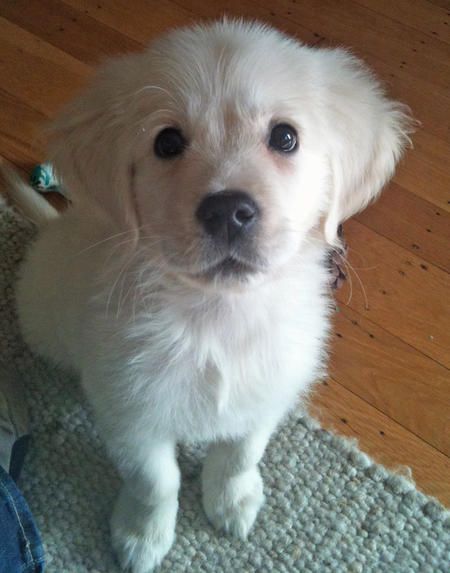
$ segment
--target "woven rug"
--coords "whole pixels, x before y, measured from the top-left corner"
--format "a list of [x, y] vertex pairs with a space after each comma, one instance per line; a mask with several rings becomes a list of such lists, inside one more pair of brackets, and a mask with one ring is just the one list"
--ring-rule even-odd
[[[208, 523], [201, 507], [199, 478], [203, 448], [180, 449], [179, 456], [183, 477], [176, 541], [160, 570], [169, 573], [334, 572], [357, 573], [378, 572], [401, 573], [411, 572], [432, 573], [450, 571], [450, 516], [440, 504], [417, 491], [412, 483], [374, 463], [350, 442], [324, 431], [309, 417], [292, 416], [271, 440], [261, 466], [265, 487], [266, 503], [247, 542], [233, 540], [216, 532]], [[24, 380], [33, 424], [33, 439], [20, 484], [39, 525], [45, 546], [48, 573], [115, 573], [119, 571], [110, 549], [108, 534], [109, 514], [120, 484], [94, 429], [91, 415], [74, 377], [31, 355], [21, 340], [15, 316], [13, 290], [17, 267], [34, 232], [32, 226], [3, 205], [0, 210], [0, 361], [12, 366]]]

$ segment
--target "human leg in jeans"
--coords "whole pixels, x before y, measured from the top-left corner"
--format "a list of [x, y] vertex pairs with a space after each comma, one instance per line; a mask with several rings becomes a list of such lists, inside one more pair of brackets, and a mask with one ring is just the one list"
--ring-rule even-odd
[[19, 382], [8, 369], [0, 365], [0, 573], [40, 573], [44, 571], [44, 561], [43, 550], [39, 534], [28, 506], [17, 485], [17, 481], [19, 476], [29, 438], [28, 433], [28, 418], [26, 410], [24, 396]]

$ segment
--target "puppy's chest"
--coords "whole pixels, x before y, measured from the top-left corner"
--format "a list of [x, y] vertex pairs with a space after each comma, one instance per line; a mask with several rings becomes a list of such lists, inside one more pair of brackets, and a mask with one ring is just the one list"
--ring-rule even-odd
[[313, 354], [319, 355], [317, 337], [304, 336], [308, 328], [298, 313], [278, 312], [276, 321], [271, 311], [248, 313], [234, 309], [225, 309], [225, 311], [187, 314], [162, 313], [156, 323], [160, 331], [150, 333], [142, 349], [140, 360], [141, 376], [146, 377], [145, 392], [152, 396], [152, 402], [158, 405], [156, 414], [158, 418], [171, 420], [172, 427], [180, 438], [208, 439], [242, 433], [270, 407], [274, 407], [292, 398], [293, 394], [312, 377], [311, 367]]

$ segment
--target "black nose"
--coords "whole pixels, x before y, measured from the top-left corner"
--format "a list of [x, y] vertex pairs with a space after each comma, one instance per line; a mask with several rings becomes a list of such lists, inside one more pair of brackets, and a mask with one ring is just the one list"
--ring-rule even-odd
[[226, 241], [230, 243], [236, 239], [241, 238], [253, 228], [259, 217], [259, 210], [257, 204], [246, 192], [227, 190], [208, 195], [201, 202], [196, 212], [196, 216], [206, 232], [215, 239]]

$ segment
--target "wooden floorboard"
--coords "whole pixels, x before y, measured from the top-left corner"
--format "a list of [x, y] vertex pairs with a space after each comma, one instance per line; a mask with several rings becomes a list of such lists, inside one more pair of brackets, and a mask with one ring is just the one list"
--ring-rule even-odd
[[443, 453], [450, 456], [450, 423], [448, 393], [449, 372], [445, 367], [428, 358], [411, 346], [343, 303], [334, 317], [334, 327], [330, 352], [330, 375], [339, 383]]
[[351, 0], [300, 0], [276, 0], [285, 15], [290, 11], [290, 18], [305, 27], [315, 31], [332, 43], [345, 44], [351, 46], [353, 50], [373, 56], [393, 67], [402, 67], [412, 75], [429, 81], [431, 85], [448, 90], [450, 86], [450, 45], [436, 38], [431, 38], [424, 34], [378, 13], [374, 2], [374, 9], [370, 10]]
[[133, 0], [133, 8], [130, 10], [130, 3], [125, 0], [109, 0], [105, 2], [94, 0], [64, 0], [64, 3], [91, 17], [97, 21], [105, 25], [143, 45], [147, 44], [150, 39], [165, 31], [174, 27], [193, 23], [196, 19], [194, 14], [185, 8], [166, 1], [160, 2], [157, 6], [153, 1], [143, 0]]
[[256, 18], [274, 25], [307, 43], [322, 46], [347, 46], [371, 65], [393, 96], [408, 104], [421, 124], [413, 136], [414, 149], [408, 152], [382, 199], [345, 226], [350, 252], [352, 290], [348, 282], [338, 295], [335, 328], [331, 346], [330, 380], [317, 386], [311, 405], [324, 425], [344, 434], [358, 438], [361, 448], [389, 467], [410, 466], [419, 487], [450, 505], [450, 378], [449, 259], [450, 247], [450, 2], [443, 0], [279, 0], [275, 3], [264, 0], [63, 0], [17, 0], [0, 3], [0, 73], [5, 80], [0, 90], [0, 155], [25, 168], [45, 158], [43, 127], [89, 79], [95, 64], [108, 56], [135, 51], [162, 32], [176, 26], [227, 15]]
[[344, 225], [350, 246], [348, 259], [358, 276], [351, 272], [352, 284], [348, 283], [337, 295], [339, 301], [344, 305], [350, 296], [349, 305], [355, 310], [420, 351], [445, 366], [450, 368], [450, 331], [448, 323], [450, 276], [445, 272], [431, 264], [425, 264], [420, 255], [420, 245], [417, 256], [353, 219]]
[[450, 473], [450, 459], [433, 448], [395, 422], [388, 416], [375, 408], [333, 380], [333, 378], [317, 386], [313, 396], [311, 410], [323, 426], [351, 438], [356, 438], [360, 447], [371, 454], [375, 460], [407, 475], [407, 468], [411, 469], [414, 480], [421, 489], [437, 497], [449, 507], [450, 499], [448, 484], [448, 477]]
[[[370, 9], [376, 9], [376, 11], [394, 20], [402, 25], [406, 25], [425, 34], [431, 38], [441, 40], [450, 44], [450, 12], [443, 7], [439, 9], [435, 5], [423, 0], [377, 0], [375, 5], [374, 0], [357, 0], [358, 3]], [[450, 2], [447, 2], [447, 8], [450, 8]]]
[[424, 262], [428, 262], [447, 272], [450, 272], [450, 213], [438, 208], [433, 204], [410, 193], [394, 183], [390, 187], [388, 192], [384, 193], [378, 201], [356, 217], [357, 221], [396, 243], [416, 256], [419, 252]]
[[[39, 37], [49, 44], [63, 51], [84, 63], [95, 65], [110, 56], [117, 55], [142, 49], [142, 45], [129, 37], [119, 33], [109, 26], [103, 24], [89, 15], [56, 0], [41, 0], [37, 3], [26, 0], [16, 0], [12, 2], [4, 2], [1, 11], [3, 16], [13, 23], [33, 34], [39, 29]], [[79, 41], [82, 36], [83, 41]]]
[[43, 149], [43, 142], [41, 136], [41, 132], [49, 120], [48, 116], [43, 114], [32, 108], [14, 96], [0, 88], [0, 155], [21, 166], [29, 168], [38, 161], [42, 160], [44, 156]]
[[65, 52], [49, 44], [36, 35], [29, 32], [5, 18], [0, 17], [0, 52], [2, 56], [0, 63], [0, 73], [2, 78], [9, 78], [3, 84], [3, 90], [15, 97], [28, 106], [49, 117], [53, 117], [58, 109], [85, 83], [91, 72], [90, 67]]
[[404, 188], [444, 210], [450, 212], [450, 174], [448, 157], [450, 157], [450, 144], [422, 128], [417, 130], [413, 137], [414, 150], [400, 163], [393, 180]]

